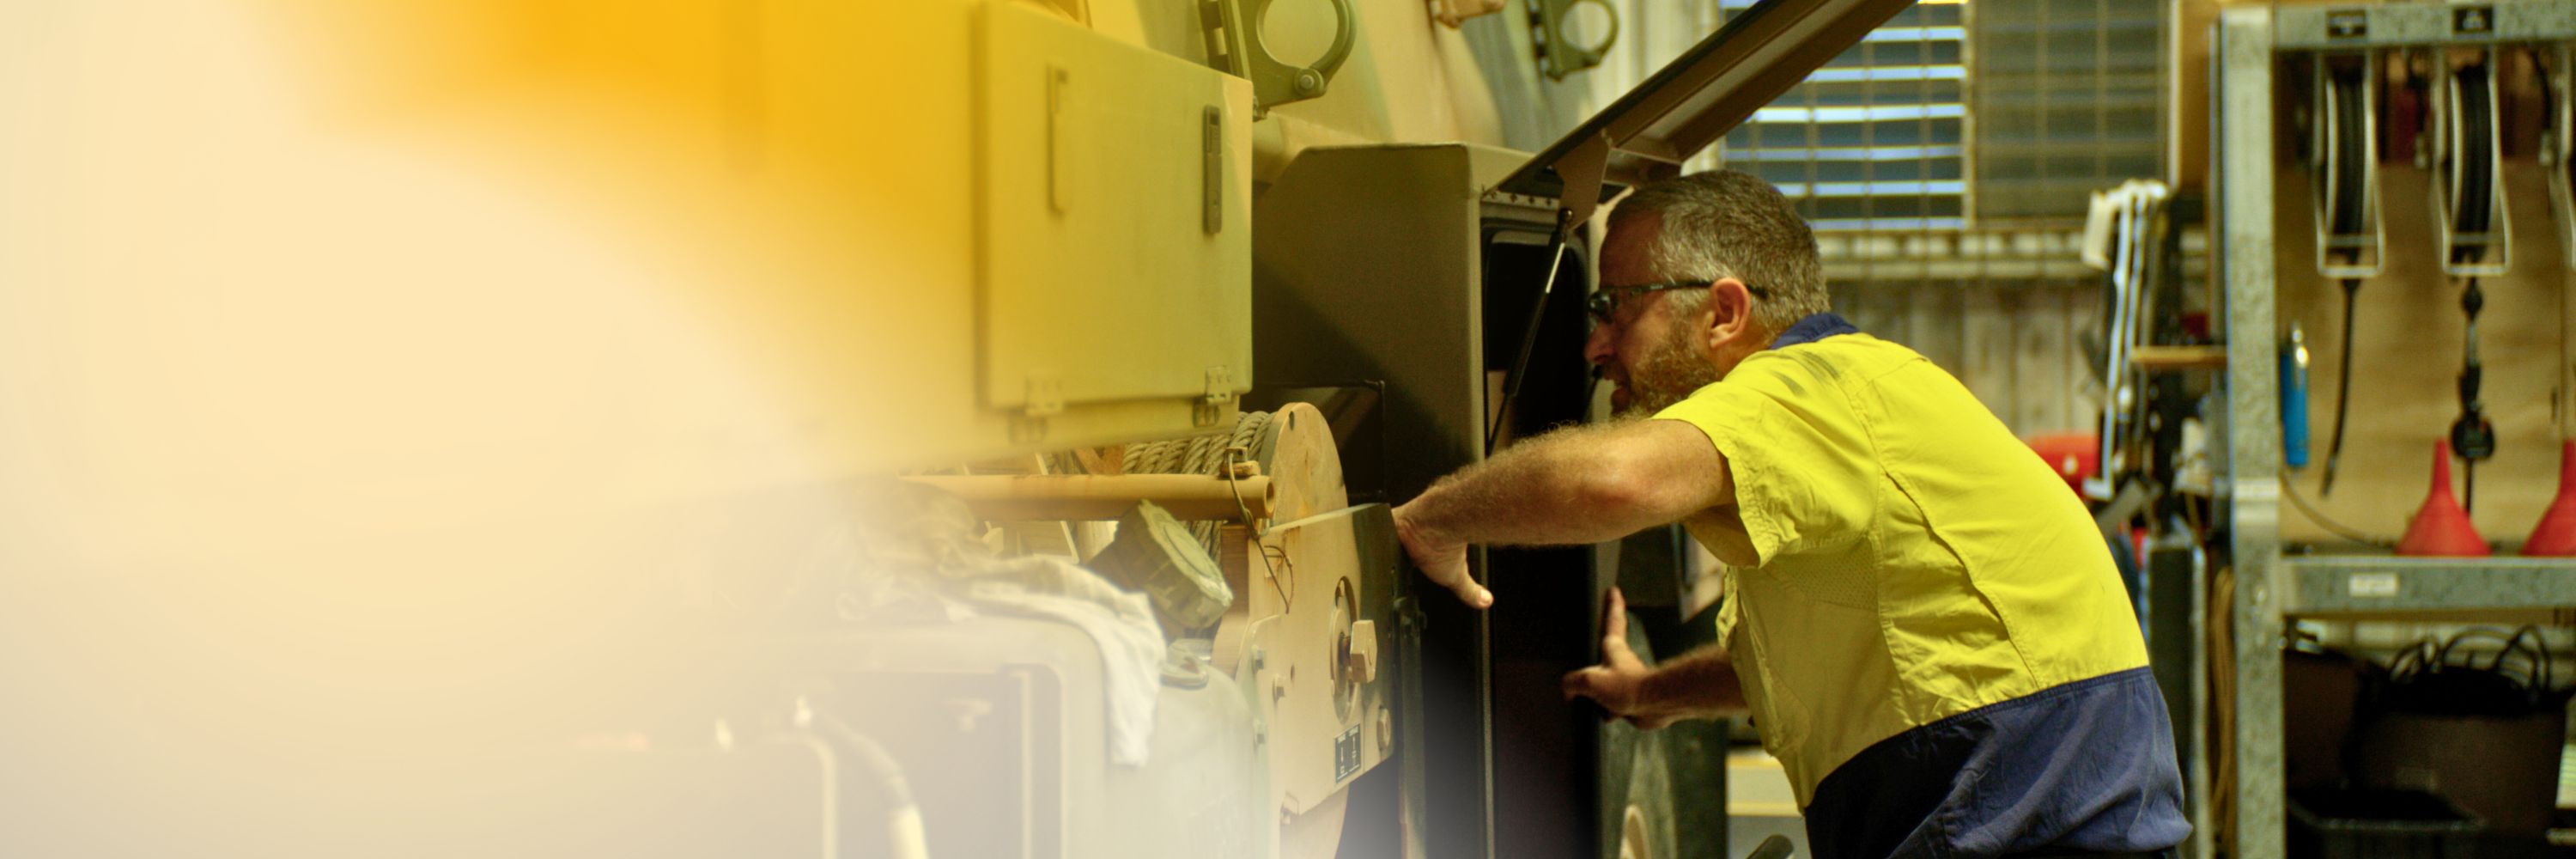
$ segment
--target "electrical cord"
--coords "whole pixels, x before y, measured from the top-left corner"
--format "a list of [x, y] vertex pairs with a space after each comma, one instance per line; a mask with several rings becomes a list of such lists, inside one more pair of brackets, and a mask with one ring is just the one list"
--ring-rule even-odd
[[2310, 505], [2297, 491], [2285, 475], [2280, 480], [2282, 494], [2299, 510], [2314, 522], [2339, 536], [2351, 541], [2375, 547], [2394, 549], [2396, 541], [2371, 537], [2358, 530], [2347, 527], [2320, 512]]
[[1246, 539], [1261, 558], [1267, 575], [1282, 600], [1282, 612], [1286, 613], [1293, 608], [1292, 592], [1284, 586], [1276, 568], [1272, 564], [1272, 552], [1277, 551], [1281, 562], [1288, 563], [1293, 575], [1293, 566], [1283, 549], [1276, 549], [1263, 540], [1258, 522], [1250, 515], [1241, 495], [1235, 466], [1245, 452], [1241, 447], [1230, 447], [1226, 449], [1227, 462], [1223, 472], [1230, 491], [1233, 496], [1246, 529]]

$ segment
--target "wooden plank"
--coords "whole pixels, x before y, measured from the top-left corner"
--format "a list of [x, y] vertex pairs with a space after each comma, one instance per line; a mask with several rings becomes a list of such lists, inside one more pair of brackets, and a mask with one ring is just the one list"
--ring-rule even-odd
[[1854, 291], [1847, 318], [1862, 331], [1874, 334], [1888, 330], [1896, 317], [1892, 311], [1890, 303], [1896, 296], [1893, 288], [1887, 285], [1874, 283]]
[[1906, 295], [1906, 322], [1902, 342], [1955, 375], [1962, 373], [1961, 336], [1961, 290], [1948, 284], [1925, 284]]
[[2007, 289], [1981, 284], [1961, 292], [1961, 363], [1957, 373], [1962, 381], [1990, 410], [2009, 423], [2014, 413], [2013, 347], [2012, 322], [2002, 298]]
[[2131, 363], [2135, 366], [2152, 371], [2167, 370], [2215, 369], [2224, 368], [2227, 363], [2226, 347], [2222, 345], [2160, 346], [2149, 345], [2136, 347], [2133, 351]]
[[2078, 431], [2099, 432], [2105, 386], [2098, 379], [2102, 371], [2083, 343], [2087, 332], [2099, 343], [2104, 325], [2102, 318], [2102, 291], [2098, 283], [2084, 282], [2070, 287], [2064, 309], [2068, 335], [2066, 361], [2071, 429]]
[[2065, 289], [2052, 286], [2019, 292], [2007, 299], [2013, 325], [2014, 411], [2009, 423], [2022, 435], [2063, 430], [2071, 426], [2068, 393], [2070, 386], [2066, 371]]

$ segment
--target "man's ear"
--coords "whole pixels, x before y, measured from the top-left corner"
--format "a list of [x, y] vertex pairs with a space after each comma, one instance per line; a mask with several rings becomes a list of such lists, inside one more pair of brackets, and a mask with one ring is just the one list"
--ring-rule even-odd
[[1720, 278], [1710, 286], [1706, 308], [1710, 316], [1705, 333], [1707, 346], [1714, 352], [1721, 351], [1729, 344], [1741, 338], [1753, 335], [1752, 307], [1753, 298], [1746, 284], [1736, 278]]

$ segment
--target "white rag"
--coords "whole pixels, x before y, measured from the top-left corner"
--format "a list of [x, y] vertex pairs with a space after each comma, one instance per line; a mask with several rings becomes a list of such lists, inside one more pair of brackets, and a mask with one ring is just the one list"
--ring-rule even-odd
[[990, 561], [952, 574], [964, 578], [963, 598], [978, 605], [1011, 613], [1052, 619], [1071, 624], [1089, 634], [1100, 647], [1104, 670], [1104, 694], [1110, 760], [1118, 764], [1139, 768], [1147, 762], [1167, 643], [1145, 594], [1124, 590], [1089, 570], [1052, 556], [1030, 556]]

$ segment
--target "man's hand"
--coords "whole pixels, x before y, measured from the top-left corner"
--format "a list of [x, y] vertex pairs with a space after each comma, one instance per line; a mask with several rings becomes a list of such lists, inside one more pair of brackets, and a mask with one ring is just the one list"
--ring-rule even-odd
[[1397, 535], [1415, 564], [1434, 582], [1452, 590], [1470, 608], [1485, 609], [1493, 604], [1493, 594], [1474, 580], [1467, 566], [1466, 545], [1462, 542], [1442, 539], [1420, 527], [1408, 514], [1411, 503], [1395, 508], [1393, 512]]
[[1579, 696], [1593, 699], [1614, 717], [1625, 719], [1643, 729], [1658, 729], [1680, 719], [1681, 715], [1652, 706], [1655, 702], [1645, 700], [1644, 681], [1652, 672], [1627, 645], [1627, 622], [1623, 596], [1617, 588], [1609, 590], [1604, 613], [1601, 664], [1566, 674], [1562, 682], [1563, 693], [1569, 701]]

